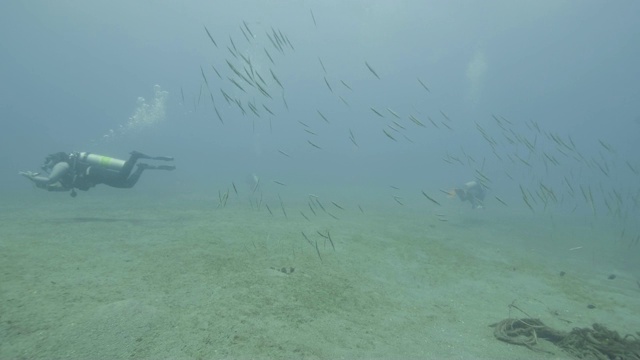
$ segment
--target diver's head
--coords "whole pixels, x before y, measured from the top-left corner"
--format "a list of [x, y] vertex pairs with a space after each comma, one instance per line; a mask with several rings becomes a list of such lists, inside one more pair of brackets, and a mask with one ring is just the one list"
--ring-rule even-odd
[[55, 165], [60, 162], [64, 161], [68, 161], [69, 157], [68, 153], [62, 152], [56, 152], [58, 153], [53, 153], [48, 155], [45, 159], [44, 163], [41, 168], [45, 171], [49, 172], [53, 167]]

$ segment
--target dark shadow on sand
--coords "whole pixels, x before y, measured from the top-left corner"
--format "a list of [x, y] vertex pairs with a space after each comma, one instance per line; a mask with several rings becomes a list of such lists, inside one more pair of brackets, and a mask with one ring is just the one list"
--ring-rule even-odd
[[53, 219], [49, 222], [60, 223], [127, 223], [135, 225], [139, 225], [145, 223], [161, 221], [162, 220], [140, 219], [112, 218], [93, 217], [73, 217], [69, 218], [63, 218]]

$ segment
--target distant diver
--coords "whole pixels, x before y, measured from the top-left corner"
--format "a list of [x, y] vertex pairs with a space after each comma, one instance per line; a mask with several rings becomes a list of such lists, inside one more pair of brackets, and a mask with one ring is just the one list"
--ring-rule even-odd
[[465, 184], [463, 188], [456, 188], [452, 190], [451, 194], [459, 197], [461, 201], [468, 201], [471, 203], [472, 209], [480, 209], [484, 207], [483, 203], [485, 196], [485, 190], [484, 186], [480, 183], [475, 181], [470, 181]]
[[132, 171], [137, 159], [142, 159], [166, 161], [174, 161], [173, 157], [156, 156], [152, 157], [134, 150], [127, 161], [85, 152], [75, 152], [71, 153], [59, 152], [48, 155], [41, 168], [46, 174], [42, 174], [29, 171], [18, 173], [33, 182], [36, 187], [50, 191], [69, 191], [72, 198], [77, 195], [75, 189], [86, 191], [99, 184], [103, 184], [117, 188], [131, 188], [136, 184], [144, 170], [175, 170], [175, 165], [161, 165], [157, 166], [138, 162], [136, 170]]

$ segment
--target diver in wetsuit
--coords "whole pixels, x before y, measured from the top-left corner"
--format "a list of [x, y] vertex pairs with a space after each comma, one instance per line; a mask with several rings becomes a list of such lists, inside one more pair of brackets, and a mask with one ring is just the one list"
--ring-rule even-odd
[[485, 190], [484, 186], [480, 183], [475, 181], [467, 182], [463, 188], [457, 188], [453, 189], [456, 195], [463, 201], [468, 201], [472, 204], [472, 209], [479, 209], [483, 208], [483, 203], [485, 196]]
[[166, 161], [172, 161], [173, 157], [152, 157], [134, 150], [127, 161], [84, 152], [67, 153], [61, 152], [50, 154], [46, 159], [42, 168], [47, 174], [42, 174], [28, 171], [18, 173], [33, 182], [37, 187], [51, 191], [70, 191], [72, 197], [77, 196], [75, 189], [86, 191], [98, 184], [103, 184], [117, 188], [131, 188], [137, 183], [143, 171], [148, 169], [167, 170], [175, 170], [175, 165], [163, 165], [157, 166], [138, 162], [136, 170], [132, 171], [138, 159], [142, 159]]

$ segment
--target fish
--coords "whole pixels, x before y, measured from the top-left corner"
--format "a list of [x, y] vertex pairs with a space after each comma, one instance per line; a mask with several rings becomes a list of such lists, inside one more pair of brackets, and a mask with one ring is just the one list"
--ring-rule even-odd
[[227, 48], [229, 52], [230, 52], [233, 57], [237, 59], [238, 57], [236, 53], [235, 53], [233, 49], [231, 49], [228, 45]]
[[288, 35], [287, 37], [285, 34], [284, 39], [288, 45], [289, 45], [292, 50], [295, 50], [294, 46], [293, 46], [288, 37]]
[[255, 192], [258, 188], [260, 184], [260, 178], [258, 176], [254, 175], [253, 174], [253, 179], [255, 183], [255, 184], [252, 190], [252, 193], [256, 193]]
[[320, 260], [321, 260], [322, 263], [323, 261], [320, 254], [318, 246], [317, 241], [315, 241], [315, 248], [317, 252], [317, 256], [318, 255]]
[[314, 216], [318, 216], [317, 215], [315, 211], [312, 206], [312, 204], [311, 200], [308, 204], [311, 211], [314, 215]]
[[[256, 86], [263, 95], [267, 97], [272, 99], [271, 95], [258, 83], [256, 82], [255, 84]], [[269, 112], [271, 113], [270, 110]], [[273, 116], [273, 113], [272, 114]]]
[[376, 72], [365, 60], [365, 64], [369, 70], [376, 78], [380, 79], [379, 75]]
[[253, 84], [241, 73], [227, 60], [225, 60], [230, 68], [237, 76], [241, 78], [248, 84], [253, 86]]
[[340, 80], [343, 85], [348, 89], [351, 91], [353, 91], [352, 89], [345, 81], [341, 80]]
[[246, 115], [246, 112], [240, 101], [241, 100], [235, 99], [235, 102], [241, 111], [243, 115]]
[[232, 83], [242, 91], [246, 93], [246, 90], [241, 86], [232, 78], [228, 78]]
[[384, 118], [384, 115], [383, 115], [375, 109], [372, 107], [369, 108], [373, 111], [373, 112], [379, 116]]
[[290, 157], [290, 155], [282, 150], [278, 149], [278, 152], [287, 157]]
[[186, 103], [185, 102], [183, 89], [181, 86], [181, 94], [182, 104]]
[[389, 112], [395, 117], [398, 119], [400, 119], [400, 116], [392, 110], [390, 108], [386, 108], [388, 112]]
[[611, 146], [600, 139], [598, 139], [600, 145], [608, 151], [612, 153], [616, 153], [615, 152]]
[[283, 89], [283, 87], [281, 83], [277, 77], [271, 69], [269, 69], [270, 72], [273, 78], [279, 86]]
[[218, 46], [214, 39], [213, 38], [209, 31], [206, 27], [205, 25], [204, 28], [207, 34], [211, 41], [214, 45], [217, 49], [218, 47]]
[[412, 115], [409, 115], [409, 119], [417, 125], [423, 127], [425, 127], [425, 125]]
[[423, 191], [421, 191], [423, 195], [424, 196], [429, 200], [434, 203], [440, 206], [442, 205], [437, 201], [428, 195]]
[[508, 206], [504, 201], [497, 196], [494, 196], [496, 199], [498, 201], [504, 205], [504, 206]]
[[428, 92], [430, 92], [429, 88], [422, 82], [420, 78], [417, 78], [418, 81], [423, 88]]
[[283, 43], [281, 39], [279, 39], [278, 35], [273, 27], [271, 28], [273, 37], [275, 40], [277, 44], [277, 49], [282, 53], [284, 53], [282, 46]]
[[310, 10], [310, 13], [315, 27], [317, 28], [317, 25], [315, 17], [313, 12], [311, 8]]
[[320, 201], [319, 201], [318, 197], [315, 197], [315, 201], [317, 204], [323, 211], [324, 212], [326, 213], [326, 211], [324, 207]]
[[286, 186], [286, 184], [282, 182], [275, 180], [272, 181], [277, 184], [282, 186]]
[[202, 66], [200, 66], [201, 74], [206, 84], [208, 89], [209, 85], [206, 77], [203, 70]]
[[256, 107], [250, 102], [247, 103], [247, 104], [250, 109], [256, 116], [260, 117], [260, 116], [258, 112]]
[[309, 128], [309, 125], [304, 122], [300, 121], [302, 120], [298, 120], [296, 121], [305, 127]]
[[276, 115], [266, 106], [267, 105], [262, 104], [263, 108], [270, 114], [274, 116]]
[[396, 121], [392, 121], [394, 125], [395, 125], [401, 129], [404, 130], [406, 130], [406, 128], [397, 122]]
[[234, 53], [238, 53], [237, 49], [233, 40], [231, 36], [232, 35], [229, 35], [229, 39], [234, 51], [236, 52]]
[[222, 88], [220, 90], [228, 104], [230, 104], [230, 103], [232, 99]]
[[267, 56], [273, 65], [274, 64], [275, 64], [271, 56], [265, 47], [264, 50]]
[[216, 68], [212, 65], [211, 66], [212, 68], [220, 79], [222, 79], [222, 77]]
[[325, 122], [329, 123], [328, 119], [318, 110], [317, 111], [317, 112]]
[[247, 41], [248, 42], [250, 43], [251, 42], [248, 37], [243, 27], [241, 26], [240, 25], [240, 29], [243, 35]]
[[214, 104], [213, 108], [216, 112], [216, 115], [218, 115], [218, 120], [220, 120], [220, 121], [224, 126], [224, 120], [222, 120], [222, 115], [221, 117], [219, 111], [218, 113], [218, 109]]
[[278, 44], [277, 46], [276, 43], [268, 32], [265, 31], [265, 33], [268, 38], [276, 50], [279, 50]]
[[258, 71], [255, 72], [255, 73], [260, 81], [261, 81], [263, 85], [268, 86], [266, 82], [262, 77]]
[[490, 179], [486, 177], [483, 173], [476, 169], [475, 171], [478, 176], [480, 177], [481, 183], [487, 182], [491, 183]]
[[359, 147], [359, 146], [356, 141], [355, 138], [355, 137], [351, 129], [349, 129], [350, 136], [349, 138], [353, 144], [357, 147]]
[[326, 77], [324, 77], [324, 79], [325, 83], [330, 91], [331, 92], [333, 93], [333, 91]]
[[306, 235], [303, 231], [301, 232], [303, 236], [309, 244], [313, 246], [313, 244]]
[[358, 145], [353, 137], [351, 137], [349, 138], [352, 143], [357, 147], [359, 147], [359, 145]]
[[397, 141], [394, 137], [389, 134], [385, 129], [382, 129], [382, 130], [387, 137], [394, 141]]
[[250, 64], [250, 62], [249, 58], [245, 57], [242, 53], [238, 53], [241, 58], [242, 58], [245, 63]]
[[253, 39], [254, 37], [255, 39], [255, 37], [248, 26], [246, 22], [246, 21], [243, 20], [243, 23], [247, 31]]
[[342, 210], [344, 210], [344, 208], [335, 202], [331, 201], [332, 204], [336, 207]]
[[306, 141], [312, 146], [318, 149], [322, 149], [321, 147], [315, 144], [309, 140]]
[[335, 251], [335, 247], [330, 235], [329, 230], [327, 230], [327, 237], [334, 251]]
[[[519, 185], [521, 192], [523, 200], [525, 203], [529, 208], [532, 212], [535, 212], [528, 199], [528, 197], [523, 188], [522, 185]], [[583, 194], [584, 196], [584, 191]]]
[[202, 86], [203, 88], [202, 84], [201, 84], [198, 97], [197, 105], [199, 106], [201, 98], [202, 92]]
[[326, 69], [320, 57], [318, 57], [318, 59], [323, 70], [325, 74], [327, 73]]

